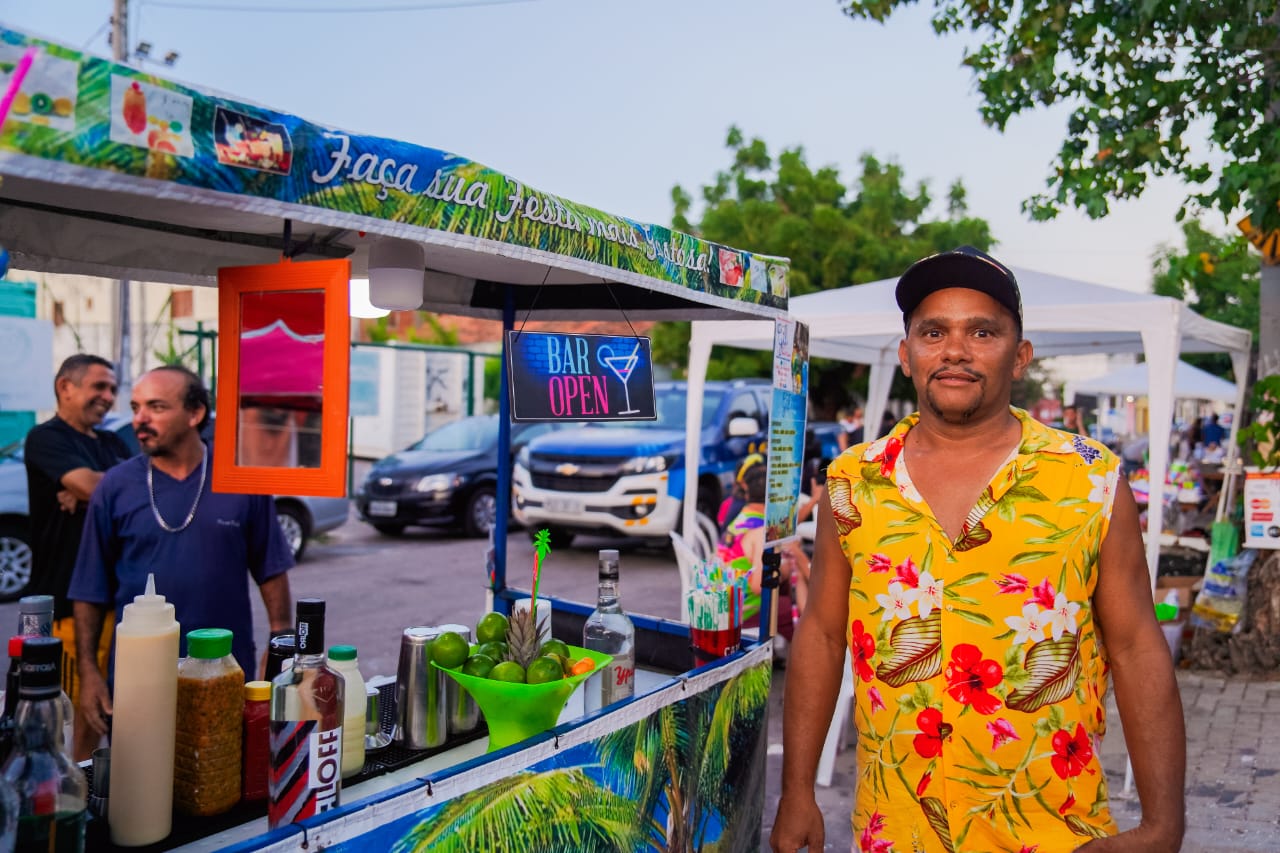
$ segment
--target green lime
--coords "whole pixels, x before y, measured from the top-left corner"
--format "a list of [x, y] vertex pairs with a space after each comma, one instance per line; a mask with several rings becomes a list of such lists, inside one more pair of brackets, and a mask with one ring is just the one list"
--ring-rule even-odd
[[467, 659], [469, 651], [469, 643], [458, 633], [448, 630], [432, 640], [430, 646], [431, 659], [439, 666], [450, 669], [459, 666]]
[[563, 676], [563, 668], [560, 661], [556, 656], [544, 655], [530, 662], [527, 672], [527, 684], [537, 684], [561, 680]]
[[491, 641], [480, 644], [476, 650], [476, 654], [483, 654], [488, 656], [496, 662], [502, 661], [506, 659], [508, 651], [507, 643], [503, 641]]
[[461, 668], [462, 673], [468, 675], [483, 678], [488, 677], [496, 662], [490, 657], [486, 655], [477, 653], [472, 655], [466, 659]]
[[541, 645], [540, 651], [540, 655], [558, 655], [564, 657], [569, 657], [570, 653], [567, 644], [560, 640], [555, 639], [551, 639]]
[[526, 683], [526, 676], [524, 668], [514, 661], [504, 661], [494, 665], [487, 676], [492, 680], [514, 683]]
[[509, 627], [509, 619], [504, 615], [497, 612], [490, 612], [483, 616], [476, 625], [476, 641], [480, 644], [496, 641], [504, 641]]

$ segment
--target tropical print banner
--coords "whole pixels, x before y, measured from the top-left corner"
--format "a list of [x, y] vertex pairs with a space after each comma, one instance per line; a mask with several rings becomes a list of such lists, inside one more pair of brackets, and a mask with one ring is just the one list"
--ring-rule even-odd
[[760, 850], [767, 739], [767, 709], [771, 672], [770, 656], [761, 656], [757, 662], [718, 684], [658, 708], [637, 721], [555, 753], [553, 757], [512, 772], [494, 782], [374, 828], [358, 837], [325, 848], [332, 851], [390, 850], [399, 853], [445, 853], [482, 850], [524, 851], [571, 850], [581, 853], [625, 851], [756, 851]]
[[481, 164], [447, 152], [378, 137], [355, 135], [310, 123], [294, 116], [214, 96], [126, 67], [0, 27], [0, 93], [30, 44], [41, 50], [23, 81], [0, 133], [0, 150], [202, 190], [248, 197], [260, 211], [264, 202], [312, 207], [549, 252], [643, 276], [715, 296], [786, 310], [788, 261], [754, 254], [580, 205], [536, 189]]

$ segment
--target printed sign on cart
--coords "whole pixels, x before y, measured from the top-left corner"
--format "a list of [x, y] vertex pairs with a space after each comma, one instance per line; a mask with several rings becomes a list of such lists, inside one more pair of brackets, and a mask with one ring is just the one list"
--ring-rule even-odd
[[1246, 468], [1244, 488], [1244, 516], [1245, 538], [1244, 547], [1248, 549], [1280, 549], [1280, 472], [1273, 470], [1261, 470], [1254, 468]]
[[796, 536], [798, 495], [801, 490], [804, 461], [804, 446], [807, 421], [809, 329], [807, 325], [788, 319], [775, 320], [773, 388], [769, 428], [769, 445], [767, 462], [766, 545], [778, 544]]
[[508, 331], [507, 343], [512, 418], [516, 421], [624, 421], [656, 419], [650, 341], [648, 337], [631, 337]]

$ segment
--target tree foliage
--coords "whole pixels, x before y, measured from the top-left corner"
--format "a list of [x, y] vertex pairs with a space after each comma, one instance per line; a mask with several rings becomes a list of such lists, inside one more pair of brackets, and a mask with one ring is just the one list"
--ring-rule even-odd
[[[1184, 246], [1176, 248], [1165, 246], [1157, 253], [1153, 291], [1157, 294], [1179, 299], [1206, 318], [1250, 330], [1256, 342], [1259, 331], [1258, 261], [1243, 236], [1220, 236], [1206, 230], [1198, 222], [1190, 221], [1183, 224]], [[1230, 356], [1224, 354], [1185, 355], [1187, 361], [1225, 378], [1233, 378]]]
[[[726, 141], [732, 163], [701, 190], [701, 216], [693, 222], [694, 197], [680, 186], [673, 187], [674, 227], [712, 241], [792, 259], [788, 280], [792, 296], [896, 276], [919, 257], [967, 243], [988, 250], [993, 242], [987, 222], [967, 215], [964, 188], [959, 182], [948, 189], [945, 216], [932, 219], [933, 199], [925, 182], [909, 185], [902, 166], [864, 154], [860, 160], [861, 172], [851, 186], [846, 186], [835, 166], [810, 167], [802, 147], [785, 149], [774, 158], [761, 138], [747, 139], [737, 127], [730, 128]], [[811, 370], [811, 397], [821, 409], [831, 410], [848, 401], [851, 390], [866, 391], [865, 367], [816, 360]], [[768, 355], [729, 348], [717, 348], [709, 374], [714, 378], [768, 375]], [[687, 363], [688, 324], [667, 322], [653, 328], [654, 360], [676, 367]]]
[[[1280, 56], [1280, 15], [1274, 0], [1079, 0], [1009, 3], [986, 0], [934, 0], [933, 27], [940, 34], [967, 30], [977, 35], [976, 46], [966, 51], [964, 62], [975, 73], [984, 121], [1002, 131], [1013, 116], [1049, 105], [1066, 104], [1071, 108], [1065, 138], [1047, 181], [1048, 191], [1023, 202], [1033, 219], [1051, 219], [1065, 206], [1078, 207], [1094, 218], [1106, 215], [1111, 200], [1137, 198], [1152, 177], [1175, 175], [1201, 187], [1189, 196], [1190, 205], [1220, 211], [1225, 218], [1243, 205], [1264, 228], [1280, 227], [1280, 136], [1273, 127]], [[911, 0], [840, 0], [847, 15], [884, 22], [895, 8]], [[1209, 146], [1192, 145], [1203, 132]]]

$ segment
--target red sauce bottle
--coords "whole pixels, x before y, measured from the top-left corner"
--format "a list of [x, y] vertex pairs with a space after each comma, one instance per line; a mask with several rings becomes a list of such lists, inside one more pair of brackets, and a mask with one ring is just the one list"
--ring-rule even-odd
[[261, 801], [268, 799], [268, 790], [270, 759], [269, 734], [271, 683], [266, 681], [252, 681], [245, 684], [245, 691], [242, 778], [242, 796], [245, 801]]

